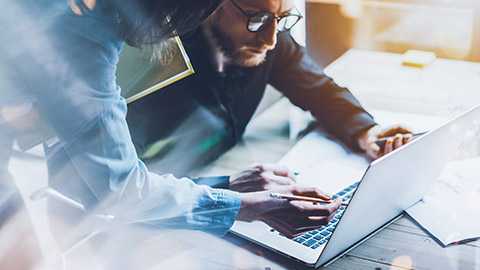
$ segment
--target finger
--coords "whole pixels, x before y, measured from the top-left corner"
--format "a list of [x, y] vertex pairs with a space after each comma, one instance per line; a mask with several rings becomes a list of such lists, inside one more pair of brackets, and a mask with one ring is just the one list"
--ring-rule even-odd
[[296, 175], [293, 171], [289, 170], [288, 169], [288, 173], [287, 177], [288, 177], [294, 181], [295, 183], [297, 182]]
[[262, 170], [262, 168], [260, 164], [258, 163], [253, 163], [251, 164], [246, 167], [241, 171], [239, 173], [246, 171], [252, 171], [252, 172], [256, 171], [261, 172]]
[[329, 217], [330, 216], [333, 217], [338, 211], [340, 209], [342, 201], [343, 201], [343, 197], [337, 197], [333, 202], [327, 205], [328, 210], [330, 213]]
[[275, 175], [273, 172], [264, 172], [262, 175], [263, 180], [267, 185], [271, 184], [276, 185], [293, 185], [296, 183], [294, 179], [288, 177]]
[[374, 142], [367, 144], [367, 150], [366, 148], [365, 152], [368, 157], [369, 158], [373, 160], [379, 157], [381, 150], [379, 146]]
[[276, 164], [266, 163], [268, 164], [262, 164], [261, 167], [263, 171], [270, 171], [279, 176], [289, 177], [295, 181], [296, 181], [295, 176], [296, 175], [285, 166], [280, 165]]
[[264, 168], [264, 164], [254, 163], [250, 165], [247, 168], [240, 172], [240, 173], [244, 172], [248, 172], [251, 175], [259, 175], [263, 172], [265, 171]]
[[330, 222], [335, 216], [337, 212], [338, 211], [333, 211], [330, 215], [326, 216], [309, 216], [306, 218], [310, 221], [302, 221], [303, 226], [300, 228], [304, 229], [308, 229], [313, 227], [324, 226], [328, 225]]
[[303, 216], [329, 216], [333, 213], [336, 213], [340, 207], [341, 203], [341, 199], [337, 197], [337, 199], [330, 203], [326, 204], [320, 204], [316, 205], [310, 202], [298, 201], [290, 201], [290, 204], [295, 207], [298, 211], [300, 211]]
[[343, 197], [339, 197], [332, 203], [331, 207], [335, 207], [332, 209], [330, 209], [330, 214], [327, 218], [327, 223], [329, 223], [334, 217], [337, 213], [341, 206], [341, 202], [343, 201]]
[[282, 166], [276, 165], [278, 164], [268, 163], [263, 163], [261, 164], [256, 164], [255, 168], [259, 170], [264, 172], [267, 171], [274, 171], [278, 170], [279, 172], [280, 173], [287, 170], [286, 169], [286, 168]]
[[290, 178], [295, 184], [296, 182], [296, 177], [294, 173], [286, 167], [282, 167], [284, 166], [276, 168], [273, 171], [274, 174], [276, 175]]
[[403, 137], [403, 144], [405, 144], [409, 142], [413, 139], [413, 135], [411, 134], [405, 134]]
[[393, 151], [393, 139], [390, 138], [386, 140], [384, 150], [384, 154], [385, 154], [389, 153]]
[[300, 231], [310, 230], [321, 227], [327, 225], [330, 221], [331, 220], [329, 216], [310, 216], [312, 217], [307, 217], [303, 219], [301, 219], [301, 223], [298, 224], [295, 228], [296, 231]]
[[297, 219], [298, 218], [306, 218], [310, 216], [324, 217], [329, 216], [333, 211], [334, 213], [334, 209], [327, 208], [325, 204], [320, 204], [314, 205], [314, 204], [310, 202], [296, 201], [290, 201], [291, 205], [296, 209], [286, 209], [284, 210], [286, 214], [295, 215]]
[[292, 238], [304, 233], [304, 232], [312, 230], [319, 228], [328, 224], [335, 214], [335, 212], [328, 216], [305, 216], [298, 212], [284, 211], [278, 210], [269, 213], [267, 218], [262, 220], [266, 223], [276, 229], [281, 233], [290, 238]]
[[337, 212], [340, 206], [342, 200], [343, 199], [340, 198], [336, 199], [334, 203], [331, 204], [332, 207], [334, 207], [334, 211], [331, 211], [330, 215], [326, 216], [311, 216], [307, 217], [308, 221], [302, 221], [302, 227], [297, 228], [297, 230], [304, 230], [302, 231], [308, 230], [306, 231], [311, 230], [320, 226], [326, 226], [333, 219]]
[[403, 145], [403, 135], [401, 134], [396, 134], [393, 140], [393, 149], [397, 149]]
[[329, 200], [333, 197], [330, 194], [326, 193], [315, 187], [305, 187], [295, 186], [291, 191], [291, 192], [293, 195], [297, 195], [311, 197], [321, 198], [322, 199]]
[[372, 151], [368, 151], [365, 153], [368, 159], [373, 160], [377, 159], [380, 155], [381, 154]]
[[338, 212], [338, 210], [336, 211], [329, 216], [328, 218], [328, 222], [330, 222], [335, 216]]
[[380, 152], [381, 148], [380, 150], [380, 146], [373, 141], [368, 144], [368, 148], [373, 152], [377, 153]]
[[287, 167], [283, 166], [279, 166], [277, 165], [270, 170], [272, 170], [274, 174], [281, 176], [283, 176], [288, 177], [290, 172]]

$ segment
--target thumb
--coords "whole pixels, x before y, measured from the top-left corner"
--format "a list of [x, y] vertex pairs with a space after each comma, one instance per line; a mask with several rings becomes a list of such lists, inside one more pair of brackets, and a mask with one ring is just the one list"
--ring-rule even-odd
[[378, 158], [380, 155], [381, 150], [380, 146], [379, 146], [374, 142], [370, 142], [365, 150], [368, 157], [374, 159]]

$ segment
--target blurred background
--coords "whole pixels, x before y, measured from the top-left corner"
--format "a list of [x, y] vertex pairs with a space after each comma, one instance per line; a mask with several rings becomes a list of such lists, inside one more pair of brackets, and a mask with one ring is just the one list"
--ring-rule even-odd
[[[296, 5], [305, 18], [293, 29], [292, 33], [298, 42], [306, 46], [310, 54], [321, 66], [326, 67], [351, 48], [358, 49], [402, 54], [409, 49], [432, 51], [440, 58], [476, 62], [480, 62], [480, 0], [296, 0]], [[46, 215], [46, 202], [44, 198], [31, 199], [34, 193], [47, 185], [47, 172], [43, 150], [40, 145], [25, 153], [16, 148], [7, 167], [21, 194], [3, 194], [0, 200], [0, 211], [8, 206], [2, 199], [12, 195], [21, 198], [12, 209], [16, 210], [14, 215], [5, 215], [5, 219], [0, 222], [0, 269], [42, 269], [46, 265], [56, 269], [65, 269], [68, 253], [61, 251], [51, 235], [51, 228]], [[446, 84], [443, 80], [432, 86], [419, 83], [410, 85], [409, 90], [415, 92], [416, 100], [405, 95], [400, 88], [387, 81], [377, 89], [363, 89], [361, 85], [350, 85], [353, 91], [368, 108], [377, 109], [394, 108], [415, 111], [421, 109], [425, 111], [435, 113], [447, 111], [448, 117], [455, 115], [465, 110], [464, 103], [469, 102], [480, 102], [480, 67], [476, 66], [464, 71], [455, 72], [457, 66], [452, 64], [442, 77], [455, 77], [462, 82], [463, 95], [453, 91], [458, 84]], [[290, 106], [288, 110], [279, 110], [289, 117], [290, 137], [295, 137], [311, 118], [296, 107]], [[281, 95], [270, 87], [255, 115], [259, 115], [280, 99]], [[354, 67], [350, 69], [331, 68], [329, 74], [342, 84], [342, 79], [359, 76]], [[375, 75], [381, 73], [382, 66], [362, 70], [358, 81], [378, 80]], [[434, 80], [437, 73], [431, 75], [426, 70], [412, 70], [411, 78]], [[472, 133], [471, 140], [477, 142], [477, 151], [469, 156], [479, 155], [480, 145], [477, 133]], [[6, 165], [0, 155], [0, 165]], [[83, 269], [88, 258], [80, 264]], [[175, 169], [169, 166], [170, 172]], [[276, 113], [277, 118], [283, 117]]]
[[306, 35], [307, 47], [310, 53], [322, 66], [326, 66], [350, 48], [364, 49], [397, 53], [403, 53], [409, 49], [425, 50], [435, 52], [439, 58], [473, 61], [480, 61], [480, 55], [480, 1], [471, 0], [344, 0], [306, 0]]

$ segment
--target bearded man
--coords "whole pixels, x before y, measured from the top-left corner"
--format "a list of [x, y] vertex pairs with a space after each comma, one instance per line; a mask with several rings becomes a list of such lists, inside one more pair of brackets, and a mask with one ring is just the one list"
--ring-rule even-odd
[[[165, 167], [174, 172], [179, 168], [187, 169], [186, 162], [192, 168], [213, 160], [237, 143], [241, 138], [264, 94], [268, 83], [285, 95], [294, 104], [311, 113], [326, 130], [355, 150], [364, 152], [373, 159], [391, 151], [406, 143], [410, 138], [408, 131], [398, 127], [385, 129], [378, 126], [371, 115], [366, 111], [348, 89], [339, 86], [330, 78], [323, 73], [322, 69], [292, 37], [289, 31], [303, 17], [294, 6], [293, 0], [228, 0], [195, 31], [181, 37], [196, 73], [145, 98], [130, 104], [127, 118], [138, 153], [143, 153], [144, 157], [151, 157], [162, 152], [159, 158], [165, 157]], [[397, 134], [396, 138], [387, 140], [385, 148], [381, 149], [373, 142], [380, 137]], [[160, 140], [171, 143], [171, 147], [151, 149]], [[182, 162], [172, 156], [182, 157]]]

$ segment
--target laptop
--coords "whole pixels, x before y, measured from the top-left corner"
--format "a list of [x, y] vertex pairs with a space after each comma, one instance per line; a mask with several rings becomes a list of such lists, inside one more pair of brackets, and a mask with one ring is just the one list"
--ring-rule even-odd
[[[480, 104], [437, 128], [430, 131], [404, 146], [374, 161], [370, 164], [360, 156], [352, 154], [336, 143], [317, 133], [309, 134], [298, 143], [310, 146], [307, 151], [316, 151], [317, 155], [323, 150], [333, 154], [319, 159], [320, 161], [313, 164], [307, 164], [297, 177], [298, 185], [314, 185], [327, 192], [343, 197], [343, 200], [349, 202], [347, 206], [341, 208], [329, 224], [318, 229], [304, 234], [293, 239], [288, 239], [264, 223], [258, 222], [236, 222], [231, 229], [232, 233], [311, 267], [327, 265], [400, 217], [405, 210], [423, 198], [433, 186], [444, 167], [453, 154], [472, 125], [480, 119]], [[298, 151], [294, 154], [299, 159]], [[286, 156], [292, 157], [290, 151]], [[308, 142], [315, 141], [314, 145]]]

